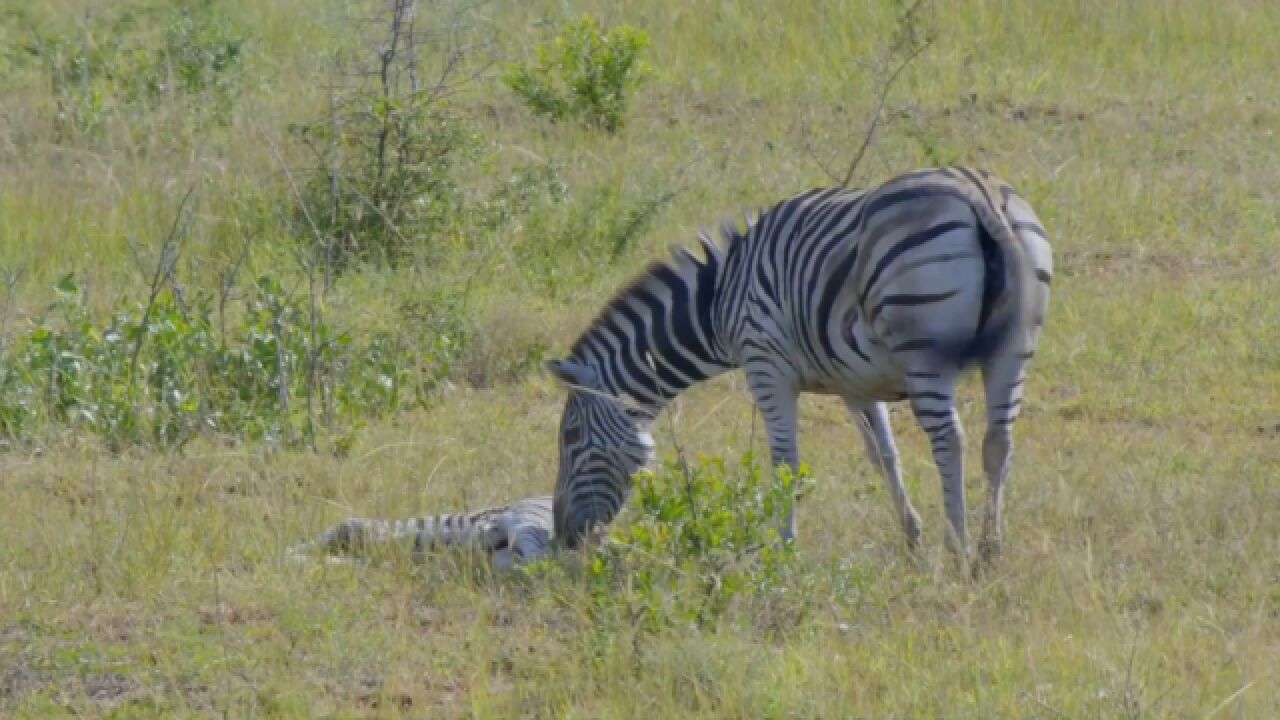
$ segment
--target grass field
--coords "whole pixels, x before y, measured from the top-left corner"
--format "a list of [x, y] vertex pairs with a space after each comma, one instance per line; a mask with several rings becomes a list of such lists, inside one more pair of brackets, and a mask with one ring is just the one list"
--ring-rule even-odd
[[[968, 2], [925, 4], [919, 17], [934, 39], [892, 86], [884, 122], [854, 178], [867, 184], [916, 166], [960, 162], [987, 167], [1018, 187], [1042, 216], [1055, 250], [1055, 292], [1021, 416], [1007, 510], [1006, 552], [995, 571], [974, 582], [956, 573], [942, 548], [941, 496], [925, 438], [902, 407], [893, 411], [909, 489], [927, 525], [923, 560], [907, 555], [883, 488], [839, 402], [815, 396], [802, 401], [801, 452], [818, 482], [799, 507], [800, 541], [793, 588], [769, 603], [742, 602], [712, 625], [650, 630], [591, 622], [591, 590], [575, 557], [560, 558], [563, 572], [497, 577], [465, 556], [338, 566], [288, 563], [282, 551], [347, 515], [396, 516], [478, 507], [551, 491], [557, 460], [555, 434], [563, 395], [536, 362], [564, 351], [614, 288], [661, 251], [730, 216], [843, 174], [871, 119], [903, 8], [891, 2], [491, 2], [449, 16], [446, 5], [420, 2], [424, 28], [456, 16], [476, 77], [451, 105], [479, 140], [474, 159], [457, 167], [459, 192], [479, 197], [521, 166], [552, 163], [563, 198], [531, 183], [535, 200], [498, 225], [455, 219], [393, 267], [357, 263], [318, 302], [329, 323], [359, 342], [379, 329], [430, 342], [433, 330], [404, 309], [445, 303], [468, 332], [426, 399], [352, 421], [339, 443], [322, 434], [319, 447], [200, 434], [175, 451], [144, 443], [119, 446], [33, 411], [28, 434], [0, 441], [0, 717], [234, 717], [1122, 717], [1271, 718], [1280, 713], [1280, 79], [1280, 4], [1250, 0]], [[0, 2], [0, 271], [14, 280], [0, 302], [0, 347], [12, 347], [43, 324], [59, 278], [72, 271], [93, 318], [148, 297], [151, 268], [190, 188], [195, 190], [174, 279], [191, 295], [215, 292], [243, 251], [240, 280], [273, 272], [298, 298], [310, 298], [284, 171], [307, 163], [287, 127], [326, 116], [336, 52], [360, 53], [382, 26], [349, 21], [357, 3], [226, 0], [218, 12], [245, 43], [230, 90], [162, 91], [114, 111], [109, 91], [95, 127], [60, 131], [56, 116], [88, 95], [56, 86], [51, 38], [123, 53], [163, 36], [144, 20], [126, 37], [103, 28], [113, 6], [165, 8], [182, 2]], [[564, 24], [586, 13], [648, 31], [650, 72], [617, 135], [536, 118], [498, 79], [504, 62], [526, 60]], [[764, 445], [742, 378], [734, 374], [690, 391], [658, 424], [658, 446], [732, 458]], [[971, 508], [982, 501], [979, 387], [963, 388]]]

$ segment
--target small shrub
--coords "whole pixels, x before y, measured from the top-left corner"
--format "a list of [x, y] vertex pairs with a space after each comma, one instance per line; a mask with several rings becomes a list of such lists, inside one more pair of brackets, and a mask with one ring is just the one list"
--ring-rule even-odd
[[794, 475], [785, 468], [772, 473], [747, 454], [736, 468], [717, 458], [703, 458], [692, 468], [670, 460], [658, 471], [637, 474], [629, 521], [612, 531], [607, 548], [592, 560], [588, 573], [598, 614], [626, 613], [624, 620], [654, 629], [671, 626], [711, 627], [736, 603], [756, 602], [784, 589], [795, 559], [793, 547], [778, 538], [779, 519], [792, 507], [796, 493], [811, 481], [807, 468]]
[[436, 388], [454, 375], [462, 355], [472, 344], [474, 330], [467, 317], [463, 298], [451, 297], [444, 291], [437, 290], [422, 298], [406, 301], [399, 306], [400, 327], [413, 329], [397, 336], [411, 348], [409, 352], [416, 358], [417, 373], [411, 380], [417, 401], [424, 405]]
[[418, 249], [424, 248], [460, 214], [465, 198], [458, 181], [459, 168], [474, 160], [481, 143], [469, 124], [445, 105], [428, 102], [424, 96], [415, 95], [398, 98], [364, 98], [352, 104], [337, 125], [341, 130], [336, 138], [333, 133], [334, 122], [328, 121], [293, 127], [294, 135], [316, 151], [317, 169], [309, 175], [295, 234], [312, 240], [316, 230], [330, 247], [329, 258], [339, 269], [354, 260], [394, 264]]
[[489, 230], [494, 230], [544, 207], [557, 205], [565, 201], [569, 193], [568, 187], [561, 175], [562, 167], [555, 163], [535, 163], [514, 168], [506, 177], [475, 209], [483, 227]]
[[[395, 2], [385, 17], [385, 35], [369, 43], [378, 48], [376, 55], [337, 74], [329, 114], [314, 121], [290, 126], [291, 135], [309, 149], [315, 165], [305, 171], [307, 180], [295, 217], [295, 234], [313, 245], [329, 266], [340, 270], [355, 261], [393, 264], [435, 244], [456, 220], [464, 217], [467, 196], [458, 180], [463, 170], [477, 159], [482, 142], [465, 116], [448, 101], [469, 81], [469, 51], [450, 45], [464, 29], [457, 19], [433, 18], [444, 26], [425, 28], [415, 24], [414, 2]], [[449, 58], [441, 68], [432, 68], [426, 58], [428, 49], [445, 51]], [[378, 27], [361, 21], [360, 28]], [[424, 76], [439, 73], [428, 82]]]
[[[61, 140], [96, 136], [110, 117], [122, 114], [136, 117], [154, 108], [163, 98], [176, 98], [184, 103], [187, 112], [198, 123], [227, 121], [242, 72], [246, 34], [215, 9], [212, 0], [184, 0], [164, 9], [127, 9], [95, 19], [75, 35], [43, 35], [34, 30], [30, 54], [41, 59], [50, 76], [56, 103], [55, 128]], [[157, 26], [165, 28], [158, 38], [148, 30]]]
[[122, 303], [102, 326], [93, 322], [72, 276], [61, 280], [52, 314], [7, 346], [0, 360], [0, 438], [30, 439], [63, 427], [102, 437], [112, 447], [139, 444], [179, 448], [198, 432], [213, 432], [228, 438], [275, 441], [290, 445], [314, 443], [318, 427], [329, 431], [338, 452], [350, 444], [350, 434], [364, 419], [397, 410], [408, 391], [422, 399], [451, 370], [457, 337], [442, 330], [435, 348], [422, 352], [393, 333], [373, 333], [362, 342], [314, 317], [270, 275], [256, 278], [237, 322], [224, 334], [214, 327], [212, 301], [206, 296], [187, 301], [170, 291], [159, 292], [150, 304]]
[[630, 98], [636, 85], [646, 77], [648, 71], [645, 54], [649, 46], [649, 37], [643, 30], [624, 25], [605, 31], [594, 17], [586, 16], [571, 25], [550, 44], [536, 49], [537, 64], [516, 64], [509, 68], [502, 81], [534, 112], [556, 121], [574, 118], [589, 126], [615, 134], [624, 124]]
[[224, 97], [229, 94], [241, 71], [245, 39], [241, 34], [224, 16], [214, 13], [212, 0], [198, 0], [179, 5], [169, 25], [163, 50], [169, 75], [173, 78], [175, 88], [190, 95], [212, 92]]

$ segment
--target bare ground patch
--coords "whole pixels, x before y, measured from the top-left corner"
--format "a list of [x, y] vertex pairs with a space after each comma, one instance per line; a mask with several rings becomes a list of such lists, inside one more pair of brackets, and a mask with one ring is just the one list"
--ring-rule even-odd
[[1098, 249], [1060, 251], [1055, 258], [1055, 274], [1064, 277], [1085, 277], [1152, 272], [1175, 278], [1195, 277], [1219, 280], [1238, 279], [1255, 275], [1258, 271], [1256, 264], [1243, 256], [1203, 255], [1147, 251], [1136, 248], [1114, 246]]

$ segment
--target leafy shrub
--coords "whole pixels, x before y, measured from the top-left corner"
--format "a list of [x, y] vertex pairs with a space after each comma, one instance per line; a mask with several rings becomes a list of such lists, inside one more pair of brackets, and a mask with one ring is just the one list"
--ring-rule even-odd
[[179, 5], [168, 27], [163, 52], [169, 75], [173, 77], [175, 88], [190, 95], [195, 95], [212, 91], [224, 96], [230, 92], [241, 70], [245, 38], [225, 17], [213, 12], [213, 0], [190, 0]]
[[[297, 235], [308, 239], [322, 254], [329, 267], [341, 269], [355, 260], [394, 263], [431, 244], [462, 214], [466, 196], [459, 183], [460, 170], [475, 160], [482, 142], [467, 120], [448, 100], [473, 77], [463, 70], [469, 63], [469, 52], [449, 44], [465, 31], [457, 17], [431, 16], [441, 27], [423, 28], [417, 24], [413, 2], [390, 3], [383, 38], [371, 39], [377, 54], [336, 77], [330, 112], [315, 121], [293, 125], [290, 132], [310, 150], [315, 164], [309, 169], [297, 216]], [[422, 51], [429, 44], [447, 57], [443, 67], [431, 68]], [[429, 82], [421, 79], [430, 71], [434, 75]]]
[[669, 459], [658, 472], [643, 472], [636, 476], [630, 520], [612, 531], [607, 548], [594, 558], [587, 572], [602, 622], [612, 613], [627, 612], [627, 621], [654, 629], [666, 626], [713, 626], [735, 603], [755, 602], [784, 590], [795, 559], [793, 547], [778, 538], [779, 519], [792, 507], [796, 494], [812, 480], [806, 467], [794, 475], [783, 467], [776, 473], [760, 466], [749, 453], [736, 468], [717, 458], [703, 458], [692, 468]]
[[454, 376], [461, 356], [472, 345], [474, 330], [466, 314], [465, 299], [438, 288], [421, 298], [405, 301], [399, 308], [400, 327], [413, 329], [410, 333], [400, 334], [412, 348], [419, 370], [412, 382], [418, 401], [424, 403], [437, 386]]
[[458, 182], [458, 169], [474, 160], [481, 142], [468, 123], [445, 105], [433, 103], [423, 95], [413, 94], [402, 97], [363, 97], [349, 104], [340, 121], [327, 120], [293, 127], [294, 135], [315, 151], [316, 169], [308, 177], [296, 234], [310, 239], [317, 230], [327, 247], [328, 258], [338, 269], [355, 260], [393, 263], [424, 247], [459, 214], [465, 198]]
[[[29, 52], [43, 62], [50, 76], [56, 100], [55, 127], [62, 138], [97, 135], [109, 117], [122, 113], [139, 114], [153, 108], [164, 97], [199, 99], [187, 107], [198, 122], [224, 122], [229, 118], [231, 102], [242, 72], [246, 33], [214, 8], [213, 0], [186, 0], [161, 8], [131, 8], [92, 21], [76, 35], [41, 35], [37, 30]], [[164, 28], [158, 39], [148, 30], [158, 26]]]
[[317, 426], [330, 430], [336, 450], [343, 451], [362, 418], [395, 411], [409, 391], [420, 397], [449, 371], [452, 349], [438, 355], [419, 353], [392, 333], [375, 333], [362, 343], [314, 318], [269, 275], [254, 281], [237, 323], [223, 336], [215, 327], [210, 298], [187, 301], [170, 291], [159, 292], [150, 304], [122, 304], [103, 326], [93, 323], [71, 275], [60, 281], [52, 315], [7, 346], [0, 362], [0, 437], [26, 439], [63, 426], [102, 437], [113, 447], [142, 443], [178, 448], [199, 432], [212, 432], [232, 438], [272, 440], [295, 445], [315, 440]]
[[477, 217], [486, 229], [495, 229], [547, 206], [554, 206], [564, 202], [569, 194], [569, 189], [561, 175], [562, 167], [555, 163], [534, 163], [514, 168], [498, 186], [476, 205]]
[[587, 125], [613, 134], [624, 125], [627, 108], [635, 86], [647, 75], [648, 69], [644, 56], [650, 42], [647, 33], [639, 29], [624, 25], [605, 31], [594, 17], [585, 16], [554, 39], [552, 44], [538, 47], [536, 65], [516, 64], [508, 69], [502, 80], [530, 109], [555, 121], [574, 117]]

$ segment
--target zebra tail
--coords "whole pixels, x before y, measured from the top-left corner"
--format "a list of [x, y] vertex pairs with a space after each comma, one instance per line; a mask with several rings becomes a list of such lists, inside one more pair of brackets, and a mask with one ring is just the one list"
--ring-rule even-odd
[[979, 221], [979, 237], [984, 259], [985, 272], [982, 302], [977, 330], [971, 337], [943, 340], [938, 346], [941, 357], [963, 369], [982, 362], [1004, 350], [1010, 338], [1029, 329], [1035, 284], [1034, 267], [1022, 243], [1003, 214], [988, 198], [992, 195], [984, 186], [971, 200], [971, 206]]

